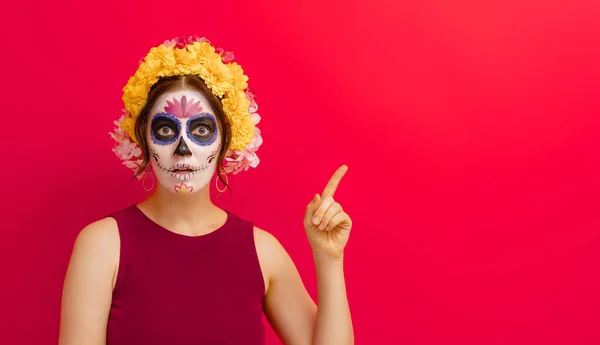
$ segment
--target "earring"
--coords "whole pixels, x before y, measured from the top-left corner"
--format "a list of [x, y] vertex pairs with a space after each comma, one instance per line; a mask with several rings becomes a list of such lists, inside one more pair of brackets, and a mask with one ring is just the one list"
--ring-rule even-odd
[[[155, 182], [154, 176], [151, 172], [145, 171], [144, 174], [142, 182], [142, 185], [144, 189], [145, 190], [149, 193], [154, 188]], [[149, 187], [147, 187], [147, 180], [150, 179], [151, 181], [151, 186]]]
[[[216, 189], [221, 193], [222, 193], [227, 190], [228, 186], [229, 183], [227, 174], [220, 171], [216, 179], [215, 180]], [[218, 177], [220, 176], [223, 175], [225, 176], [226, 184], [227, 184], [223, 190], [219, 189], [218, 183], [219, 179]]]

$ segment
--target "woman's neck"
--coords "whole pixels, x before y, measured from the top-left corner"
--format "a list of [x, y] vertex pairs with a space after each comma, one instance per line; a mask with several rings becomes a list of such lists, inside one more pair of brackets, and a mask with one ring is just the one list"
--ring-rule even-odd
[[155, 192], [146, 200], [139, 204], [141, 210], [158, 223], [174, 231], [190, 235], [195, 235], [206, 232], [206, 228], [210, 228], [212, 224], [219, 223], [221, 218], [226, 219], [226, 213], [213, 204], [210, 198], [209, 184], [202, 189], [192, 194], [186, 195], [178, 195], [167, 190], [159, 184]]

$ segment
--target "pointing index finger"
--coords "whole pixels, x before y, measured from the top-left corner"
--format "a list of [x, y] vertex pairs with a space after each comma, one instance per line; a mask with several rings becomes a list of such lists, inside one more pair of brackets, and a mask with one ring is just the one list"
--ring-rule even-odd
[[348, 166], [344, 165], [342, 165], [342, 166], [338, 168], [329, 181], [324, 190], [322, 194], [323, 199], [324, 198], [328, 196], [333, 196], [342, 178], [348, 170]]

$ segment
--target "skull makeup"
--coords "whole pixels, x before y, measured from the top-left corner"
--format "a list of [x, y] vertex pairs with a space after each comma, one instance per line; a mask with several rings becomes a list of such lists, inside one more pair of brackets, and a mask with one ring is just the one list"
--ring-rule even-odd
[[147, 141], [150, 154], [151, 165], [156, 174], [159, 183], [164, 187], [174, 193], [187, 194], [196, 192], [204, 188], [209, 182], [216, 169], [217, 156], [220, 148], [221, 136], [218, 123], [214, 111], [203, 94], [193, 90], [180, 90], [165, 93], [158, 98], [149, 115], [147, 131]]

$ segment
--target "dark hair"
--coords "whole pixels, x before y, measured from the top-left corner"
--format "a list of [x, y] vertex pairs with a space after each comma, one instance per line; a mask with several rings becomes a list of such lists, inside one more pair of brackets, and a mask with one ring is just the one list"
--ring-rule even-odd
[[137, 176], [145, 171], [149, 163], [150, 157], [146, 136], [149, 113], [158, 98], [163, 94], [170, 91], [186, 88], [196, 90], [204, 95], [215, 112], [215, 116], [221, 125], [219, 129], [221, 132], [221, 143], [220, 150], [217, 157], [217, 175], [220, 181], [228, 188], [227, 181], [222, 178], [223, 167], [222, 163], [225, 157], [231, 139], [230, 126], [227, 117], [224, 112], [221, 100], [215, 96], [200, 77], [193, 75], [184, 75], [180, 76], [161, 77], [150, 89], [146, 103], [141, 110], [139, 115], [136, 119], [134, 128], [135, 134], [143, 153], [143, 162], [134, 175]]

